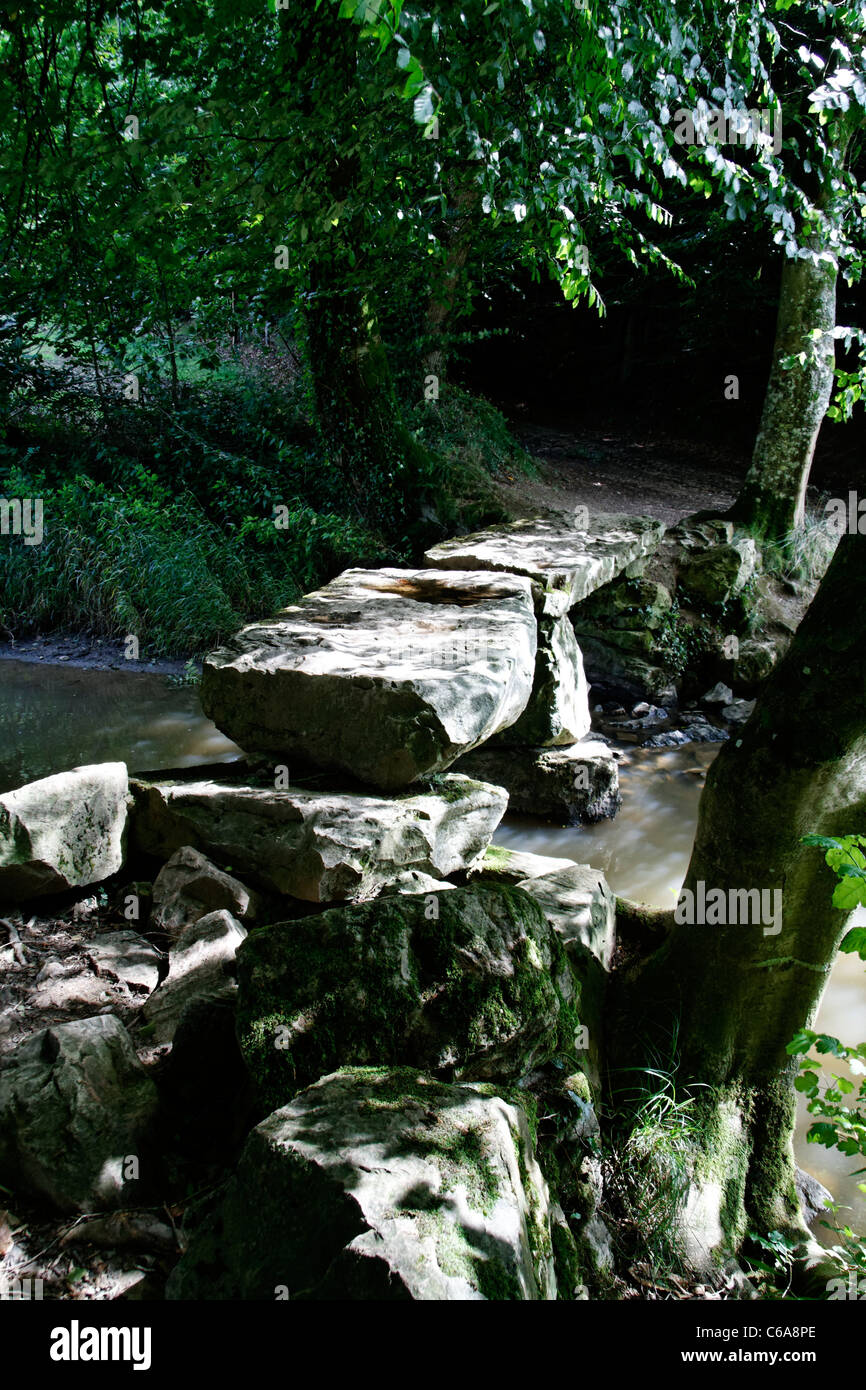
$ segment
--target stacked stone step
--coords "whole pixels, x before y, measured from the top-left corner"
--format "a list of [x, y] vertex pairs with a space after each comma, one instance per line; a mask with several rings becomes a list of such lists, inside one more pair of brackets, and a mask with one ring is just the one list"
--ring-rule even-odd
[[205, 661], [201, 693], [204, 712], [249, 755], [242, 767], [205, 776], [198, 770], [131, 783], [134, 799], [132, 843], [153, 858], [164, 859], [187, 847], [242, 868], [253, 884], [269, 893], [319, 903], [367, 900], [383, 891], [416, 892], [439, 888], [450, 875], [470, 870], [480, 861], [508, 805], [504, 788], [448, 770], [459, 757], [513, 724], [525, 710], [533, 689], [537, 636], [531, 583], [525, 577], [416, 570], [351, 570], [262, 622], [249, 624]]
[[587, 678], [568, 613], [578, 602], [660, 544], [662, 524], [646, 518], [599, 516], [583, 529], [569, 522], [526, 521], [446, 542], [426, 553], [427, 570], [351, 570], [266, 621], [249, 625], [205, 662], [201, 694], [205, 713], [245, 750], [291, 767], [325, 769], [388, 793], [400, 791], [449, 768], [508, 789], [512, 808], [567, 822], [613, 814], [618, 803], [616, 764], [606, 745], [591, 739]]
[[427, 551], [425, 562], [442, 570], [513, 573], [530, 579], [537, 622], [536, 662], [532, 694], [521, 717], [483, 747], [460, 759], [457, 769], [504, 786], [508, 790], [510, 809], [560, 822], [590, 821], [613, 815], [619, 804], [617, 764], [606, 743], [590, 737], [591, 719], [582, 654], [571, 621], [571, 611], [589, 595], [621, 574], [628, 566], [657, 548], [664, 532], [663, 524], [648, 518], [600, 514], [577, 525], [571, 519], [522, 521], [441, 543]]

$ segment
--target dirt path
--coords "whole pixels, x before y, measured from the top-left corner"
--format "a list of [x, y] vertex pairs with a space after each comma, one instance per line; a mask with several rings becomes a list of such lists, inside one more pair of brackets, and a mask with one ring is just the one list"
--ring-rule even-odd
[[521, 426], [518, 437], [540, 464], [537, 478], [518, 477], [502, 489], [503, 500], [514, 514], [569, 510], [581, 504], [595, 511], [653, 515], [669, 525], [700, 509], [726, 510], [735, 499], [748, 462], [730, 450], [661, 436], [636, 439], [625, 432], [615, 435], [593, 430], [575, 430], [539, 425]]

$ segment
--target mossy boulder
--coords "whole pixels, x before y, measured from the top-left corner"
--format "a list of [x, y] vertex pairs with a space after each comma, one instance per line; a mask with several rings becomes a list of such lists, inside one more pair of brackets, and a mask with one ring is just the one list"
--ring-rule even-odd
[[591, 681], [616, 687], [633, 696], [645, 695], [653, 699], [668, 699], [673, 675], [668, 649], [669, 631], [674, 614], [671, 592], [665, 584], [647, 578], [622, 576], [593, 594], [573, 611], [572, 620]]
[[549, 1192], [535, 1159], [531, 1123], [514, 1094], [505, 1099], [488, 1086], [446, 1084], [412, 1070], [346, 1069], [325, 1077], [258, 1125], [248, 1138], [237, 1169], [220, 1200], [191, 1233], [188, 1249], [168, 1282], [168, 1299], [351, 1301], [551, 1300], [557, 1298]]
[[744, 537], [729, 542], [694, 551], [679, 569], [679, 584], [688, 597], [711, 606], [723, 605], [740, 594], [756, 573], [759, 562], [759, 556], [753, 539]]
[[600, 963], [606, 971], [610, 969], [616, 944], [616, 900], [602, 872], [588, 864], [573, 863], [554, 871], [528, 877], [518, 885], [537, 902], [560, 937], [567, 951], [582, 956], [587, 953]]
[[314, 1079], [343, 1065], [412, 1065], [451, 1079], [520, 1078], [558, 1052], [573, 1056], [579, 1036], [579, 993], [573, 971], [557, 935], [535, 900], [519, 889], [493, 884], [480, 884], [444, 892], [387, 898], [257, 930], [248, 935], [237, 954], [239, 993], [237, 1023], [240, 1045], [267, 1106], [281, 1104]]
[[786, 644], [781, 644], [771, 638], [749, 638], [739, 643], [736, 657], [731, 664], [731, 678], [739, 689], [750, 695], [755, 693], [760, 685], [769, 675], [777, 663]]
[[557, 871], [525, 879], [520, 885], [540, 906], [562, 942], [579, 988], [581, 1030], [577, 1036], [576, 1061], [596, 1088], [600, 1087], [603, 1062], [603, 1025], [608, 977], [616, 942], [616, 901], [602, 873], [588, 865], [573, 864]]
[[608, 632], [613, 628], [619, 632], [648, 630], [654, 632], [661, 628], [672, 605], [672, 593], [662, 584], [649, 579], [621, 577], [597, 591], [576, 608], [572, 616], [577, 631]]

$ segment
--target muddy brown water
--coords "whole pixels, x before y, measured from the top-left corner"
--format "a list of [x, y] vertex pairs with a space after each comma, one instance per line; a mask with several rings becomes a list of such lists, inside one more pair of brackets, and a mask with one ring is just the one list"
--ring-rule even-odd
[[[131, 771], [233, 760], [240, 751], [203, 716], [195, 688], [172, 688], [161, 675], [4, 661], [0, 665], [0, 792], [76, 765], [116, 759], [126, 761]], [[706, 771], [718, 751], [718, 745], [688, 745], [684, 748], [655, 750], [627, 749], [621, 766], [622, 808], [615, 820], [574, 828], [559, 828], [521, 817], [507, 817], [495, 836], [498, 845], [579, 860], [603, 870], [615, 892], [662, 906], [673, 906], [688, 863]], [[833, 970], [815, 1026], [852, 1044], [865, 1036], [866, 969], [857, 957], [840, 956]], [[866, 1198], [850, 1174], [857, 1161], [805, 1141], [810, 1119], [802, 1104], [795, 1144], [798, 1162], [827, 1186], [840, 1204], [840, 1219], [866, 1233]], [[819, 1238], [830, 1244], [836, 1238], [818, 1228]]]
[[65, 666], [3, 660], [0, 664], [0, 792], [77, 765], [114, 760], [126, 761], [131, 771], [184, 766], [239, 757], [239, 750], [202, 715], [196, 688], [171, 688], [164, 676], [120, 670], [91, 670]]

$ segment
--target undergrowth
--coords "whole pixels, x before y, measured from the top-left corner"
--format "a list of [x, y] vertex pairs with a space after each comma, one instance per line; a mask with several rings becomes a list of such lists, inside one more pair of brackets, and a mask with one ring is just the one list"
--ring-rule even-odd
[[225, 365], [206, 382], [184, 382], [174, 403], [157, 383], [137, 401], [125, 401], [117, 383], [99, 394], [85, 373], [46, 368], [14, 401], [0, 448], [0, 493], [5, 498], [42, 498], [45, 534], [41, 544], [25, 545], [22, 536], [0, 535], [0, 625], [6, 638], [41, 632], [72, 631], [119, 638], [134, 634], [147, 656], [200, 655], [248, 619], [266, 615], [349, 567], [419, 562], [423, 548], [444, 536], [505, 518], [491, 482], [531, 466], [494, 408], [455, 387], [407, 413], [407, 426], [430, 460], [429, 476], [407, 476], [402, 498], [379, 496], [373, 478], [362, 488], [363, 510], [319, 449], [302, 383], [289, 375], [277, 380], [255, 359]]

